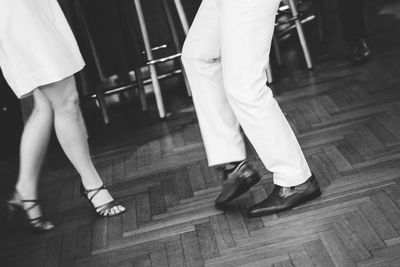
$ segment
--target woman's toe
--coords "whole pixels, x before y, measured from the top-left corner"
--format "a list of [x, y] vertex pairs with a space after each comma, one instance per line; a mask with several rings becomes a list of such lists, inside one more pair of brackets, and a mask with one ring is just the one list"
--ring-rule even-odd
[[119, 209], [118, 210], [118, 206], [114, 206], [112, 209], [112, 215], [117, 215], [121, 213]]
[[52, 225], [52, 223], [47, 221], [47, 222], [44, 223], [43, 227], [44, 229], [49, 230], [53, 229], [55, 227], [53, 223]]
[[122, 212], [124, 212], [126, 209], [124, 206], [120, 205], [118, 205], [119, 210]]

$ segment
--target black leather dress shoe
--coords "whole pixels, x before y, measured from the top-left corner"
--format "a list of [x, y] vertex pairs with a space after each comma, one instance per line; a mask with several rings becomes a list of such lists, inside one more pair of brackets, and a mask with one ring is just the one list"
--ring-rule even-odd
[[362, 64], [367, 62], [370, 58], [371, 53], [366, 41], [364, 40], [366, 39], [359, 39], [352, 44], [352, 53], [353, 59], [356, 64]]
[[245, 161], [241, 162], [234, 170], [230, 172], [224, 171], [223, 177], [224, 181], [221, 192], [215, 201], [215, 206], [218, 208], [222, 208], [230, 201], [231, 201], [247, 191], [261, 179], [258, 173], [251, 168]]
[[275, 185], [273, 191], [266, 199], [252, 207], [248, 211], [248, 217], [255, 217], [273, 214], [291, 209], [296, 206], [303, 203], [310, 201], [320, 196], [321, 194], [320, 188], [316, 179], [313, 174], [307, 181], [300, 185], [293, 187], [283, 187]]

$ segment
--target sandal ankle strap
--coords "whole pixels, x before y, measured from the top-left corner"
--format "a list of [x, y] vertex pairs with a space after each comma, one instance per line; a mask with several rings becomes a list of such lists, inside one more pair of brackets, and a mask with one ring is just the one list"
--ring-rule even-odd
[[107, 190], [107, 188], [103, 183], [103, 185], [97, 188], [91, 189], [85, 189], [85, 193], [88, 197], [88, 193], [94, 192], [94, 193], [89, 199], [89, 201], [93, 201], [91, 200], [102, 190]]
[[37, 203], [40, 201], [37, 199], [27, 200], [23, 199], [20, 201], [25, 202], [30, 202]]
[[25, 206], [24, 209], [27, 213], [28, 212], [34, 208], [39, 205], [39, 200], [35, 199], [31, 200], [21, 200], [21, 202], [26, 203], [33, 203], [30, 207], [25, 209]]
[[100, 190], [105, 189], [106, 189], [106, 187], [104, 184], [102, 185], [101, 186], [97, 188], [89, 189], [84, 188], [84, 193], [86, 194], [91, 192]]
[[26, 219], [30, 222], [34, 222], [32, 223], [41, 221], [45, 218], [42, 216], [38, 216], [40, 217], [32, 218], [32, 219], [30, 218]]

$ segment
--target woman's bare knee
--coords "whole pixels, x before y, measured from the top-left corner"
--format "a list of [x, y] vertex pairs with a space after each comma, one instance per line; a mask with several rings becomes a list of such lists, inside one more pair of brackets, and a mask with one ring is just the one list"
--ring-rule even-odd
[[51, 104], [44, 94], [38, 89], [36, 89], [33, 93], [33, 101], [34, 103], [31, 115], [32, 114], [38, 115], [51, 117], [53, 114], [53, 112]]
[[55, 112], [57, 113], [61, 112], [66, 113], [79, 113], [79, 97], [73, 77], [69, 77], [61, 81], [45, 86], [41, 88], [46, 95], [50, 102]]
[[75, 91], [68, 95], [64, 95], [60, 100], [62, 101], [57, 101], [53, 106], [55, 112], [61, 112], [71, 114], [79, 114], [79, 97], [77, 92]]

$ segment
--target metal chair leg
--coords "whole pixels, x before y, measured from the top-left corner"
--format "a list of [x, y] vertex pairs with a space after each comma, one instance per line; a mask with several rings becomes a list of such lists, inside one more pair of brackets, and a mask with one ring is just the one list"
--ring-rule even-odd
[[270, 62], [268, 62], [268, 64], [266, 68], [267, 80], [267, 81], [269, 84], [273, 83], [274, 79], [272, 74], [272, 70]]
[[[104, 72], [100, 63], [100, 62], [97, 50], [94, 44], [93, 38], [89, 29], [81, 8], [79, 1], [73, 1], [74, 5], [76, 9], [78, 15], [78, 19], [84, 31], [87, 40], [91, 49], [95, 64], [97, 72], [101, 81], [105, 80]], [[106, 104], [103, 93], [100, 89], [101, 88], [96, 87], [95, 89], [96, 93], [96, 97], [99, 105], [99, 107], [102, 113], [104, 123], [109, 125], [110, 120]]]
[[312, 0], [313, 4], [316, 14], [317, 23], [318, 27], [318, 32], [319, 42], [321, 42], [322, 43], [325, 39], [325, 24], [326, 26], [325, 19], [325, 15], [323, 9], [324, 8], [323, 1], [319, 0]]
[[[142, 35], [148, 60], [150, 61], [154, 59], [152, 52], [151, 47], [149, 36], [144, 17], [143, 11], [140, 0], [134, 0], [139, 22]], [[156, 67], [151, 63], [149, 66], [151, 78], [155, 95], [157, 105], [159, 113], [160, 118], [165, 118], [166, 114], [162, 96], [161, 89], [158, 78]]]
[[106, 125], [109, 124], [110, 120], [110, 118], [108, 112], [107, 107], [103, 93], [97, 86], [95, 90], [96, 92], [96, 96], [98, 103], [100, 109], [103, 117], [103, 120]]
[[[182, 4], [181, 0], [174, 0], [175, 5], [177, 10], [180, 21], [185, 34], [186, 37], [189, 31], [189, 25], [187, 17]], [[187, 81], [187, 76], [183, 67], [183, 65], [182, 64], [182, 69], [185, 81], [188, 91], [188, 95], [191, 96], [192, 96], [188, 80]]]
[[295, 23], [297, 30], [299, 38], [303, 51], [308, 69], [312, 69], [313, 67], [312, 62], [307, 44], [306, 40], [301, 23], [299, 16], [298, 18], [298, 13], [294, 0], [288, 0], [291, 11], [293, 16], [296, 17]]
[[283, 62], [282, 64], [282, 58], [280, 49], [279, 42], [276, 36], [273, 36], [272, 42], [276, 59], [278, 66], [282, 66]]
[[147, 111], [148, 109], [148, 105], [145, 93], [145, 91], [142, 74], [141, 72], [141, 68], [140, 67], [135, 69], [135, 76], [138, 88], [141, 105], [142, 111]]
[[187, 35], [189, 30], [189, 25], [186, 14], [183, 7], [181, 0], [174, 0], [174, 1], [182, 26], [185, 33], [185, 35]]
[[[167, 0], [161, 0], [162, 4], [167, 20], [171, 33], [173, 41], [177, 51], [177, 53], [181, 53], [182, 51], [177, 32], [173, 19], [170, 8], [168, 4]], [[182, 73], [184, 80], [188, 95], [191, 96], [191, 92], [189, 84], [181, 59], [180, 60], [180, 68], [182, 69]]]

